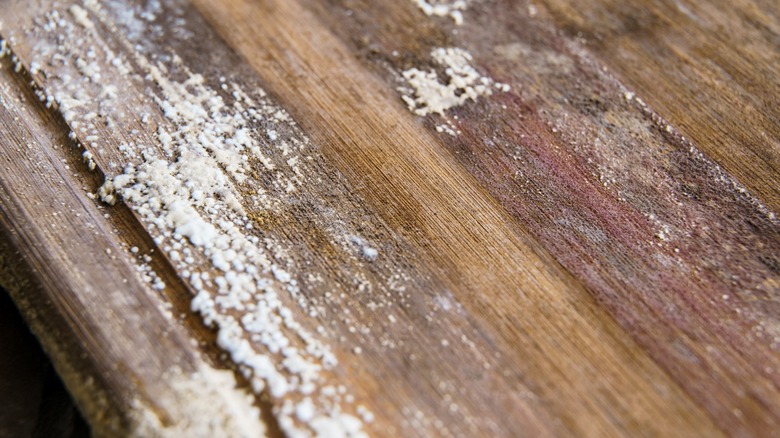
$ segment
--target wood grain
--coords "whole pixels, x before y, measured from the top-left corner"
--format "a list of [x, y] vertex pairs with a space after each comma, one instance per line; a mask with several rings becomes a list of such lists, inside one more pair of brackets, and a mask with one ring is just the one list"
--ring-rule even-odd
[[[136, 267], [124, 253], [127, 238], [136, 245], [139, 240], [128, 209], [120, 209], [106, 219], [102, 208], [86, 196], [85, 187], [96, 187], [102, 181], [99, 174], [72, 170], [84, 166], [77, 148], [69, 138], [67, 126], [42, 106], [29, 84], [29, 76], [14, 73], [10, 64], [5, 64], [0, 71], [1, 124], [0, 136], [4, 149], [0, 187], [3, 209], [0, 221], [9, 250], [3, 252], [4, 284], [26, 317], [98, 436], [135, 433], [150, 434], [159, 426], [148, 423], [149, 415], [156, 417], [165, 427], [194, 422], [191, 397], [210, 397], [212, 403], [222, 403], [213, 391], [179, 387], [174, 383], [206, 368], [202, 352], [193, 346], [196, 333], [185, 334], [185, 325], [176, 323], [170, 314], [171, 300], [164, 300], [137, 276]], [[217, 408], [210, 412], [227, 425], [231, 420]], [[174, 292], [178, 281], [165, 276]]]
[[602, 2], [581, 9], [578, 2], [542, 1], [561, 28], [570, 34], [579, 36], [591, 50], [629, 86], [640, 94], [651, 107], [658, 111], [698, 147], [776, 211], [780, 208], [780, 131], [778, 106], [780, 63], [780, 12], [775, 2], [758, 0], [730, 2], [656, 1]]
[[[764, 424], [764, 432], [774, 430], [773, 406], [777, 405], [777, 377], [774, 372], [777, 359], [775, 335], [764, 336], [764, 330], [777, 324], [777, 276], [777, 219], [755, 200], [744, 196], [741, 189], [643, 103], [624, 99], [626, 91], [580, 47], [557, 36], [543, 21], [531, 20], [526, 8], [497, 2], [492, 6], [503, 14], [484, 13], [457, 29], [460, 36], [443, 43], [468, 48], [494, 76], [520, 90], [519, 96], [492, 100], [455, 111], [462, 136], [454, 141], [440, 133], [441, 140], [501, 203], [525, 225], [570, 271], [583, 280], [590, 290], [672, 375], [715, 415], [716, 420], [735, 433], [745, 426], [744, 416], [752, 416], [749, 428]], [[388, 71], [404, 69], [416, 62], [392, 56], [393, 50], [403, 53], [417, 49], [417, 58], [423, 58], [431, 46], [418, 48], [422, 44], [442, 44], [440, 30], [421, 37], [414, 8], [379, 9], [359, 2], [333, 2], [330, 27], [392, 85], [394, 79]], [[356, 23], [357, 29], [343, 25], [346, 15]], [[507, 119], [505, 106], [519, 116]], [[328, 17], [326, 8], [319, 8], [320, 16]]]
[[[68, 16], [67, 5], [4, 1], [4, 30], [21, 62], [18, 73], [5, 64], [1, 75], [3, 171], [0, 176], [3, 235], [21, 255], [38, 292], [11, 290], [98, 434], [143, 430], [133, 400], [141, 400], [160, 421], [155, 431], [188, 430], [181, 390], [157, 378], [175, 368], [185, 375], [219, 361], [216, 339], [187, 305], [196, 289], [170, 254], [169, 240], [128, 204], [106, 208], [84, 195], [121, 171], [121, 144], [133, 141], [164, 152], [158, 132], [173, 124], [156, 104], [165, 98], [146, 65], [159, 65], [172, 80], [200, 73], [229, 105], [237, 99], [219, 84], [232, 83], [246, 90], [261, 88], [298, 123], [281, 126], [280, 136], [305, 140], [304, 177], [297, 192], [282, 191], [275, 181], [296, 178], [282, 150], [267, 149], [269, 159], [280, 164], [274, 174], [256, 166], [252, 185], [237, 184], [240, 200], [258, 236], [277, 243], [307, 305], [298, 307], [295, 296], [281, 296], [303, 326], [320, 331], [340, 363], [323, 375], [322, 385], [342, 386], [355, 400], [341, 403], [347, 413], [366, 406], [376, 417], [363, 428], [377, 436], [576, 435], [770, 436], [780, 427], [779, 222], [775, 215], [777, 178], [772, 141], [754, 141], [777, 133], [771, 72], [778, 64], [768, 54], [763, 66], [715, 92], [687, 80], [705, 70], [639, 70], [609, 52], [607, 44], [633, 49], [630, 37], [592, 48], [556, 28], [576, 14], [614, 24], [607, 1], [572, 7], [553, 1], [538, 10], [528, 3], [497, 0], [470, 3], [460, 27], [447, 17], [427, 17], [411, 2], [276, 0], [166, 2], [155, 12], [145, 2], [114, 1], [88, 13], [96, 28], [75, 33], [85, 47], [69, 49], [74, 59], [89, 46], [116, 51], [130, 63], [131, 75], [115, 74], [109, 62], [100, 62], [104, 81], [121, 89], [123, 98], [101, 107], [98, 87], [81, 82], [88, 106], [75, 110], [81, 118], [93, 107], [113, 123], [96, 125], [95, 134], [37, 103], [34, 89], [55, 89], [69, 65], [41, 58], [52, 36], [41, 29], [41, 12], [55, 9]], [[414, 116], [401, 101], [402, 70], [438, 68], [429, 55], [436, 47], [462, 47], [472, 53], [477, 70], [513, 88], [449, 110], [446, 115]], [[739, 128], [719, 144], [707, 118], [745, 101], [753, 102], [752, 126], [730, 118], [724, 125]], [[139, 280], [130, 246], [140, 246], [168, 287], [161, 295]], [[273, 432], [289, 407], [299, 396], [275, 397], [265, 393], [257, 399]], [[379, 259], [369, 263], [347, 242], [357, 235], [379, 247]], [[80, 146], [94, 152], [98, 172], [89, 172], [68, 134], [71, 130]], [[723, 108], [704, 105], [682, 115], [685, 101], [705, 96]], [[643, 65], [665, 61], [646, 41]], [[764, 16], [755, 11], [729, 20], [740, 27]], [[771, 21], [752, 39], [769, 48]], [[275, 201], [273, 209], [253, 201], [260, 190]], [[734, 43], [722, 63], [742, 62]], [[767, 85], [745, 91], [752, 78], [768, 79]], [[268, 121], [251, 123], [252, 132], [268, 132]], [[436, 129], [444, 122], [456, 129], [455, 137]], [[99, 407], [87, 375], [104, 396]], [[747, 134], [750, 127], [762, 126], [769, 135]], [[719, 15], [701, 20], [708, 25], [728, 18]], [[621, 9], [629, 15], [647, 1]], [[733, 8], [754, 11], [741, 2]]]

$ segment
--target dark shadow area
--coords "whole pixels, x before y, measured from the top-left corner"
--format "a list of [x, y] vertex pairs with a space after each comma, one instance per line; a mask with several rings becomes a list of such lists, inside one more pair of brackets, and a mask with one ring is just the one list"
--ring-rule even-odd
[[81, 438], [90, 436], [89, 428], [35, 337], [30, 331], [13, 302], [5, 290], [0, 287], [0, 438]]

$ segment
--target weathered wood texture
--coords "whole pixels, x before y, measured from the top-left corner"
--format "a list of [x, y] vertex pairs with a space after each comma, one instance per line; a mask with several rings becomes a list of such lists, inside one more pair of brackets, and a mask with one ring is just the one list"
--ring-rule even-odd
[[[704, 6], [681, 0], [676, 7], [694, 21], [679, 20], [662, 2], [638, 1], [622, 6], [602, 2], [533, 4], [504, 0], [471, 1], [459, 26], [449, 17], [427, 17], [412, 1], [324, 0], [243, 0], [146, 3], [119, 0], [72, 10], [67, 3], [3, 1], [3, 37], [10, 39], [18, 70], [4, 60], [0, 85], [3, 159], [0, 180], [3, 234], [36, 288], [9, 287], [97, 432], [203, 431], [181, 398], [210, 394], [214, 380], [200, 379], [203, 387], [160, 381], [159, 375], [189, 376], [216, 364], [231, 365], [219, 348], [228, 348], [240, 382], [264, 381], [271, 389], [255, 395], [273, 432], [317, 429], [294, 407], [310, 396], [318, 409], [363, 416], [363, 431], [379, 436], [550, 435], [701, 435], [770, 436], [780, 429], [780, 224], [778, 220], [777, 123], [777, 6], [752, 2]], [[216, 205], [234, 195], [242, 214], [220, 217], [197, 205], [204, 219], [240, 223], [248, 243], [256, 236], [271, 263], [259, 263], [257, 306], [278, 295], [277, 314], [297, 320], [280, 330], [291, 345], [304, 351], [305, 333], [315, 333], [339, 361], [334, 367], [318, 356], [306, 357], [319, 367], [313, 395], [306, 393], [283, 357], [258, 338], [245, 335], [252, 354], [265, 355], [282, 374], [291, 372], [288, 392], [280, 391], [223, 340], [230, 321], [242, 321], [253, 310], [223, 306], [214, 324], [220, 343], [189, 308], [191, 298], [228, 296], [219, 284], [191, 273], [229, 279], [232, 270], [180, 230], [150, 216], [141, 194], [109, 208], [90, 198], [104, 181], [155, 159], [173, 168], [190, 142], [221, 158], [202, 138], [239, 130], [226, 121], [239, 119], [263, 155], [251, 155], [246, 175], [218, 166], [236, 191], [219, 194]], [[401, 73], [413, 68], [446, 74], [430, 53], [449, 46], [466, 49], [478, 73], [512, 87], [433, 115], [417, 116], [400, 99], [410, 86]], [[241, 425], [241, 413], [224, 408], [207, 429]], [[178, 103], [211, 104], [193, 124]], [[735, 31], [710, 40], [707, 29], [720, 24]], [[167, 285], [161, 293], [142, 280], [152, 274]], [[239, 395], [240, 389], [224, 388], [225, 404]], [[55, 102], [48, 108], [36, 101], [34, 90]], [[179, 255], [191, 248], [191, 262]]]
[[[622, 98], [627, 91], [577, 46], [530, 17], [527, 5], [493, 1], [458, 29], [458, 36], [447, 36], [438, 28], [426, 27], [416, 11], [352, 1], [318, 12], [334, 18], [330, 26], [392, 85], [394, 72], [425, 61], [393, 58], [393, 50], [425, 58], [431, 48], [441, 44], [466, 47], [493, 76], [517, 89], [512, 97], [490, 99], [454, 112], [460, 117], [455, 123], [462, 133], [455, 141], [441, 133], [442, 141], [503, 205], [567, 268], [576, 275], [661, 364], [726, 426], [741, 427], [748, 415], [750, 427], [764, 423], [768, 432], [776, 425], [777, 405], [777, 257], [779, 253], [777, 219], [755, 200], [742, 195], [735, 183], [640, 102]], [[357, 27], [343, 26], [348, 8]], [[776, 83], [768, 80], [768, 96], [773, 96]], [[699, 93], [681, 86], [676, 94]], [[756, 161], [745, 160], [741, 168], [751, 168]], [[772, 176], [762, 183], [772, 191]]]
[[639, 93], [651, 107], [660, 113], [707, 155], [722, 166], [777, 212], [780, 205], [780, 108], [777, 104], [780, 93], [780, 11], [775, 2], [762, 0], [694, 2], [659, 1], [605, 1], [583, 8], [579, 2], [541, 1], [566, 33], [582, 38], [586, 47], [618, 75], [625, 84]]
[[[7, 63], [0, 71], [0, 122], [3, 126], [0, 136], [4, 145], [2, 182], [0, 188], [3, 208], [0, 220], [4, 237], [2, 256], [3, 281], [41, 341], [98, 435], [110, 435], [133, 428], [142, 434], [157, 429], [156, 420], [165, 425], [197, 425], [201, 412], [194, 411], [192, 398], [211, 397], [209, 411], [217, 428], [229, 426], [233, 412], [220, 410], [220, 388], [187, 386], [191, 375], [207, 367], [195, 341], [202, 338], [196, 329], [186, 334], [189, 325], [177, 323], [170, 315], [170, 310], [186, 296], [184, 291], [165, 299], [143, 282], [131, 260], [122, 254], [123, 237], [146, 249], [151, 239], [132, 223], [129, 210], [119, 208], [105, 218], [103, 209], [86, 196], [87, 188], [99, 185], [100, 175], [93, 172], [73, 172], [84, 164], [68, 135], [68, 128], [40, 103], [25, 75], [15, 74]], [[174, 273], [158, 266], [156, 272], [168, 283], [168, 292], [174, 295], [180, 282]]]

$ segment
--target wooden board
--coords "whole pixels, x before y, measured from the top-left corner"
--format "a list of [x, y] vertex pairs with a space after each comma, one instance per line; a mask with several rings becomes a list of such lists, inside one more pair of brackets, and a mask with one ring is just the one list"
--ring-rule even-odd
[[[778, 7], [756, 1], [703, 6], [681, 1], [674, 8], [692, 21], [680, 21], [665, 4], [637, 0], [631, 4], [545, 2], [473, 1], [425, 13], [426, 2], [347, 0], [26, 2], [3, 0], [1, 36], [11, 45], [0, 72], [2, 278], [97, 434], [184, 435], [368, 434], [381, 436], [548, 435], [772, 435], [780, 424], [780, 305], [780, 223], [777, 212], [777, 35], [772, 23]], [[708, 36], [712, 25], [736, 29], [720, 50]], [[645, 28], [663, 36], [648, 39]]]
[[0, 436], [9, 437], [46, 436], [57, 438], [78, 438], [90, 436], [88, 427], [78, 412], [74, 403], [39, 345], [6, 292], [0, 288], [0, 346], [4, 354], [4, 360], [0, 364]]
[[630, 87], [640, 93], [651, 107], [658, 111], [684, 135], [776, 211], [780, 205], [779, 186], [780, 153], [777, 97], [780, 93], [778, 40], [780, 17], [776, 3], [769, 1], [709, 2], [705, 5], [692, 2], [600, 2], [592, 8], [580, 8], [577, 2], [544, 1], [551, 15], [568, 34], [577, 36]]

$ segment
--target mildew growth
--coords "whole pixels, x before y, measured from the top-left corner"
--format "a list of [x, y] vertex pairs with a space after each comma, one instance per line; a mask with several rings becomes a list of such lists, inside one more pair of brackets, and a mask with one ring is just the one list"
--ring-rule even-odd
[[[176, 55], [151, 57], [129, 41], [104, 40], [99, 28], [117, 29], [115, 19], [94, 0], [43, 14], [30, 32], [38, 34], [32, 52], [35, 76], [45, 85], [39, 96], [48, 106], [57, 109], [72, 129], [71, 138], [80, 139], [87, 168], [100, 168], [108, 175], [97, 195], [109, 205], [122, 200], [133, 209], [157, 244], [195, 294], [190, 307], [218, 332], [217, 342], [251, 384], [254, 393], [266, 391], [273, 399], [284, 400], [275, 414], [283, 430], [290, 435], [362, 436], [363, 421], [347, 412], [345, 400], [355, 400], [349, 393], [324, 385], [324, 375], [338, 363], [331, 347], [297, 321], [295, 314], [318, 315], [300, 294], [296, 267], [277, 238], [256, 228], [247, 211], [277, 211], [287, 198], [307, 184], [306, 155], [310, 143], [286, 113], [270, 101], [261, 89], [248, 92], [221, 76], [217, 81], [192, 72]], [[122, 109], [118, 90], [137, 88], [142, 83], [148, 94], [132, 113]], [[138, 268], [156, 290], [166, 287], [144, 263]], [[121, 131], [121, 141], [101, 139], [100, 132], [106, 128]], [[361, 247], [363, 259], [373, 261], [379, 252], [366, 244]], [[144, 21], [154, 22], [154, 11], [144, 10]], [[133, 17], [119, 17], [119, 21], [140, 26]], [[302, 307], [296, 311], [287, 306], [292, 302]], [[372, 418], [363, 408], [360, 418]], [[139, 12], [128, 5], [126, 14]]]
[[[409, 110], [420, 116], [431, 114], [445, 115], [445, 111], [471, 100], [475, 100], [481, 96], [488, 96], [492, 94], [494, 89], [505, 92], [511, 90], [509, 85], [496, 82], [489, 77], [481, 75], [471, 64], [473, 59], [470, 53], [460, 48], [435, 48], [431, 53], [434, 62], [443, 68], [448, 79], [445, 83], [441, 81], [438, 74], [435, 70], [426, 71], [415, 68], [407, 70], [402, 73], [403, 78], [411, 88], [403, 87], [398, 89], [403, 93], [401, 97], [407, 105]], [[441, 131], [454, 132], [443, 125]]]
[[449, 1], [443, 0], [412, 0], [426, 15], [431, 16], [447, 17], [448, 16], [453, 19], [456, 24], [459, 25], [463, 23], [463, 17], [462, 13], [468, 6], [468, 0], [462, 0]]

